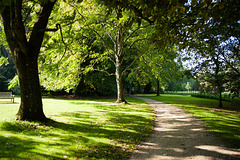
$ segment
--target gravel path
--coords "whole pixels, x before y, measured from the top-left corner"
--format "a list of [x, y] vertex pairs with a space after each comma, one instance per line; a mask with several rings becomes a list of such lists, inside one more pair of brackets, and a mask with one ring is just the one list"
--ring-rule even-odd
[[150, 104], [154, 108], [156, 115], [155, 125], [153, 130], [153, 134], [142, 143], [134, 152], [130, 160], [138, 160], [142, 159], [149, 160], [240, 160], [240, 150], [227, 148], [222, 141], [206, 131], [204, 124], [200, 119], [198, 119], [187, 113], [178, 107], [147, 98], [139, 97], [138, 98], [143, 100]]

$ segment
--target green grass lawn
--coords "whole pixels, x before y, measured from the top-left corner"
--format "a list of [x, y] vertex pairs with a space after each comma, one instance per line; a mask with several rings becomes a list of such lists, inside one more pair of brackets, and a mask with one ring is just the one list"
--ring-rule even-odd
[[166, 103], [175, 105], [180, 107], [189, 113], [190, 113], [195, 116], [201, 118], [207, 125], [209, 130], [219, 136], [233, 147], [236, 148], [240, 148], [240, 104], [233, 103], [227, 102], [223, 102], [223, 108], [221, 109], [218, 108], [218, 101], [216, 100], [193, 97], [189, 95], [180, 95], [164, 94], [160, 95], [162, 96], [148, 95], [140, 95], [150, 98], [161, 101]]
[[143, 101], [128, 97], [127, 100], [130, 104], [124, 105], [114, 104], [114, 99], [100, 100], [75, 100], [53, 99], [43, 99], [45, 115], [53, 120], [45, 124], [33, 122], [19, 122], [14, 120], [16, 114], [18, 110], [20, 98], [16, 98], [14, 104], [7, 102], [7, 100], [0, 101], [0, 159], [32, 159], [36, 160], [43, 159], [112, 159], [127, 159], [133, 148], [143, 140], [147, 136], [151, 133], [155, 117], [153, 109], [143, 102]]

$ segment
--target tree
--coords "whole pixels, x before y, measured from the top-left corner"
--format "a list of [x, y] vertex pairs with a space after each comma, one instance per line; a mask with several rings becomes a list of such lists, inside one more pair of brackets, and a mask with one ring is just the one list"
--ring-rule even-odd
[[181, 69], [182, 69], [180, 60], [178, 62], [179, 56], [178, 58], [179, 55], [177, 51], [177, 47], [169, 46], [164, 49], [163, 50], [158, 48], [156, 49], [152, 48], [138, 60], [136, 66], [131, 69], [131, 71], [128, 76], [128, 80], [131, 81], [136, 81], [142, 85], [146, 85], [150, 83], [155, 84], [156, 84], [157, 91], [157, 95], [159, 95], [160, 89], [160, 84], [162, 87], [164, 83], [169, 82], [173, 82], [181, 78], [182, 77], [182, 73]]
[[[154, 29], [152, 33], [153, 36], [152, 41], [157, 47], [164, 49], [167, 45], [171, 44], [172, 45], [181, 43], [184, 46], [188, 45], [184, 40], [187, 36], [188, 33], [194, 34], [195, 30], [201, 28], [199, 17], [202, 16], [207, 16], [208, 12], [209, 12], [208, 8], [213, 6], [217, 2], [205, 1], [195, 1], [191, 2], [187, 1], [159, 1], [155, 0], [147, 3], [143, 3], [142, 1], [133, 1], [135, 2], [113, 0], [111, 1], [97, 0], [112, 9], [117, 11], [119, 8], [123, 8], [128, 11], [130, 10], [150, 24], [154, 24]], [[187, 32], [184, 32], [186, 28], [191, 28], [192, 30], [188, 29]], [[204, 9], [204, 12], [201, 10]]]
[[[142, 20], [137, 17], [130, 11], [117, 10], [113, 11], [109, 11], [106, 7], [97, 5], [90, 1], [85, 1], [80, 5], [65, 5], [65, 12], [69, 12], [67, 6], [71, 7], [70, 12], [75, 12], [75, 16], [73, 19], [73, 23], [68, 21], [68, 25], [64, 26], [63, 30], [64, 40], [69, 43], [67, 50], [64, 51], [64, 57], [58, 53], [61, 45], [52, 46], [51, 41], [56, 41], [57, 34], [52, 35], [47, 45], [45, 50], [51, 49], [52, 50], [46, 53], [51, 53], [48, 55], [43, 55], [41, 69], [44, 69], [44, 66], [52, 72], [45, 72], [41, 75], [43, 84], [52, 88], [56, 88], [60, 89], [65, 87], [69, 89], [75, 88], [73, 84], [78, 81], [82, 82], [83, 75], [94, 71], [101, 71], [116, 76], [117, 92], [117, 102], [125, 102], [123, 91], [123, 77], [126, 72], [132, 65], [149, 47], [146, 42], [147, 36], [151, 34], [153, 30], [147, 30], [150, 32], [146, 32], [146, 28], [149, 27], [146, 21], [143, 27]], [[71, 71], [72, 73], [68, 74], [56, 72], [58, 74], [53, 74], [54, 65], [50, 65], [53, 69], [46, 65], [46, 60], [50, 62], [47, 63], [56, 64], [58, 67], [58, 72], [61, 68], [67, 72]], [[69, 78], [65, 78], [63, 83], [61, 81], [65, 75], [71, 77], [77, 77], [79, 74], [81, 78], [70, 78], [71, 84], [67, 84]], [[57, 86], [49, 85], [49, 82], [59, 82], [62, 84]], [[75, 65], [69, 63], [69, 61], [73, 57], [78, 59], [74, 63]], [[141, 52], [137, 49], [136, 45], [146, 49]], [[114, 66], [116, 71], [108, 73], [109, 69]], [[84, 46], [86, 49], [82, 51], [80, 45]], [[146, 44], [140, 43], [143, 40]], [[86, 44], [90, 39], [90, 43]], [[52, 57], [50, 61], [48, 57]], [[66, 36], [64, 33], [69, 33]], [[54, 79], [49, 81], [50, 78]]]
[[[144, 25], [145, 23], [135, 17], [135, 16], [131, 11], [125, 12], [121, 10], [117, 10], [112, 12], [111, 16], [105, 16], [106, 20], [100, 22], [101, 26], [97, 32], [98, 37], [104, 46], [106, 47], [105, 54], [113, 63], [115, 67], [115, 71], [114, 75], [116, 76], [117, 92], [117, 102], [121, 103], [125, 103], [123, 81], [123, 77], [126, 72], [133, 64], [138, 58], [145, 54], [147, 50], [151, 47], [151, 45], [147, 46], [147, 40], [149, 35], [151, 35], [151, 31], [149, 29], [149, 24]], [[141, 46], [144, 50], [135, 49]], [[138, 19], [141, 22], [137, 22]], [[148, 30], [149, 32], [145, 32]]]
[[200, 52], [196, 53], [195, 54], [195, 63], [198, 65], [194, 67], [194, 68], [192, 72], [196, 77], [202, 81], [208, 82], [210, 84], [217, 89], [213, 90], [218, 94], [219, 100], [219, 107], [222, 108], [222, 96], [223, 86], [225, 82], [226, 84], [226, 78], [225, 80], [226, 73], [225, 71], [227, 67], [222, 58], [219, 50], [220, 44], [218, 43], [220, 43], [218, 39], [214, 37], [204, 41], [205, 46], [203, 45], [201, 49], [197, 50]]
[[[21, 102], [19, 110], [17, 116], [19, 120], [46, 121], [47, 119], [43, 111], [40, 87], [38, 73], [38, 66], [37, 61], [45, 32], [47, 27], [49, 17], [56, 1], [54, 0], [39, 1], [39, 5], [34, 1], [12, 0], [10, 1], [1, 1], [0, 7], [2, 20], [7, 41], [15, 62], [19, 79], [20, 85]], [[29, 19], [33, 19], [31, 21], [33, 24], [30, 25]], [[34, 16], [30, 15], [31, 11]], [[39, 10], [35, 12], [37, 7]]]
[[[42, 121], [47, 120], [43, 112], [41, 96], [38, 73], [38, 64], [37, 62], [45, 31], [55, 31], [59, 28], [59, 24], [54, 28], [46, 29], [51, 12], [56, 1], [54, 0], [41, 0], [37, 1], [33, 0], [29, 1], [25, 0], [6, 0], [4, 1], [0, 1], [0, 7], [1, 15], [8, 44], [13, 55], [15, 61], [20, 83], [21, 101], [20, 108], [18, 114], [18, 119], [23, 120], [38, 120]], [[115, 20], [120, 20], [121, 23], [117, 24], [118, 29], [115, 42], [119, 42], [117, 46], [111, 50], [118, 54], [116, 57], [116, 75], [116, 79], [119, 83], [118, 88], [122, 90], [121, 80], [123, 74], [128, 67], [118, 76], [118, 72], [120, 71], [119, 66], [121, 67], [121, 53], [125, 53], [122, 48], [127, 40], [124, 41], [123, 36], [132, 35], [136, 32], [131, 33], [123, 27], [130, 25], [127, 23], [134, 24], [131, 22], [142, 22], [142, 18], [147, 23], [156, 25], [155, 32], [149, 32], [155, 34], [153, 37], [159, 37], [151, 41], [157, 41], [163, 48], [166, 44], [179, 43], [176, 39], [186, 26], [193, 24], [198, 20], [197, 16], [202, 6], [208, 9], [216, 3], [218, 7], [218, 2], [204, 1], [193, 1], [194, 3], [188, 3], [188, 1], [161, 1], [155, 0], [148, 2], [144, 2], [139, 0], [135, 1], [130, 1], [126, 0], [122, 1], [114, 0], [98, 0], [98, 2], [103, 3], [107, 8], [109, 13], [115, 13]], [[135, 18], [132, 19], [127, 16], [121, 16], [126, 13], [131, 13]], [[124, 101], [124, 98], [122, 98], [123, 92], [119, 92], [119, 102]], [[200, 13], [205, 16], [210, 10], [205, 11]], [[66, 1], [70, 4], [72, 1]]]
[[189, 82], [188, 81], [185, 87], [188, 91], [189, 93], [189, 90], [193, 87], [191, 87]]
[[[239, 79], [239, 56], [235, 53], [238, 51], [237, 47], [239, 43], [239, 25], [240, 27], [239, 18], [239, 13], [238, 8], [240, 7], [240, 3], [230, 0], [225, 0], [221, 1], [216, 1], [203, 6], [203, 10], [199, 12], [197, 20], [193, 26], [187, 27], [182, 30], [186, 38], [182, 43], [188, 43], [188, 54], [192, 57], [196, 57], [197, 64], [201, 64], [195, 66], [192, 73], [199, 73], [201, 79], [215, 87], [217, 91], [219, 98], [219, 107], [222, 107], [221, 97], [221, 93], [227, 81], [231, 84], [230, 80], [233, 84], [237, 82], [230, 77], [236, 77], [233, 79]], [[200, 1], [196, 3], [202, 3]], [[195, 32], [191, 31], [195, 30]]]
[[[68, 4], [74, 8], [73, 14], [83, 18], [74, 19], [75, 22], [84, 21], [84, 23], [77, 23], [81, 25], [78, 30], [86, 30], [87, 26], [102, 42], [98, 42], [100, 45], [105, 46], [106, 50], [104, 54], [99, 54], [98, 61], [104, 57], [103, 55], [108, 55], [116, 69], [115, 73], [118, 93], [118, 98], [117, 102], [125, 102], [123, 94], [123, 87], [122, 80], [123, 76], [133, 63], [129, 63], [130, 66], [126, 67], [127, 63], [124, 62], [126, 58], [129, 59], [129, 53], [128, 49], [134, 48], [133, 46], [141, 40], [144, 39], [146, 40], [148, 35], [146, 33], [151, 33], [151, 41], [163, 48], [170, 43], [179, 43], [175, 40], [178, 35], [181, 28], [192, 23], [196, 20], [195, 14], [197, 13], [196, 10], [201, 8], [199, 6], [194, 8], [191, 5], [184, 2], [180, 2], [174, 1], [173, 3], [158, 1], [153, 1], [150, 3], [140, 2], [133, 2], [127, 1], [126, 2], [110, 1], [97, 1], [106, 6], [94, 7], [98, 5], [88, 5], [94, 2], [86, 1], [84, 2], [87, 7], [87, 9], [79, 11], [79, 6], [75, 4]], [[142, 24], [146, 26], [153, 25], [156, 27], [152, 27], [150, 32], [145, 32], [146, 36], [143, 36], [143, 31], [140, 35], [144, 38], [139, 38], [136, 34], [143, 29]], [[137, 50], [133, 55], [137, 55], [133, 59], [134, 63], [141, 55]], [[93, 68], [87, 70], [98, 70], [100, 69]], [[161, 9], [161, 13], [157, 11]], [[127, 44], [129, 47], [127, 50]], [[134, 57], [131, 54], [130, 57]], [[122, 68], [124, 66], [127, 68]], [[65, 82], [61, 84], [66, 84]], [[65, 51], [63, 55], [65, 55]]]
[[226, 90], [238, 96], [239, 96], [240, 92], [240, 54], [239, 41], [237, 38], [231, 37], [230, 39], [222, 43], [218, 50], [219, 53], [222, 60], [226, 65], [225, 72], [225, 76], [226, 82], [225, 86], [224, 86]]

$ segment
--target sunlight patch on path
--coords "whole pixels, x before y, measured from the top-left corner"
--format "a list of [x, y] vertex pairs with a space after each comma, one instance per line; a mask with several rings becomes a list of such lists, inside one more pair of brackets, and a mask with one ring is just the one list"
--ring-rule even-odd
[[217, 152], [222, 154], [231, 155], [239, 156], [240, 159], [240, 152], [237, 150], [233, 150], [235, 149], [231, 150], [230, 149], [220, 146], [215, 146], [203, 145], [201, 146], [196, 146], [196, 148], [204, 150], [212, 151]]
[[202, 121], [187, 113], [178, 107], [147, 98], [139, 97], [141, 99], [146, 101], [149, 105], [153, 107], [156, 113], [156, 117], [155, 124], [152, 135], [135, 150], [130, 160], [138, 160], [142, 159], [149, 160], [240, 160], [240, 151], [227, 148], [220, 146], [225, 146], [222, 141], [211, 134], [205, 129], [205, 125]]

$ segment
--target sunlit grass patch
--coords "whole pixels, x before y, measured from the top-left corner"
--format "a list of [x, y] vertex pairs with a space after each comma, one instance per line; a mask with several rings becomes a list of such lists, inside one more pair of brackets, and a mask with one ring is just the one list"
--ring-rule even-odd
[[154, 117], [153, 109], [143, 102], [143, 101], [132, 98], [126, 98], [130, 104], [125, 105], [117, 104], [113, 104], [114, 100], [93, 100], [93, 101], [53, 99], [44, 99], [44, 111], [47, 117], [52, 118], [48, 123], [26, 122], [19, 122], [11, 118], [17, 111], [19, 103], [17, 102], [11, 106], [8, 104], [0, 104], [1, 113], [3, 114], [0, 120], [0, 158], [11, 159], [127, 159], [133, 148], [143, 140], [145, 136], [147, 136], [151, 133]]
[[207, 125], [209, 130], [219, 136], [233, 147], [238, 148], [240, 148], [240, 105], [235, 103], [225, 102], [223, 102], [223, 108], [218, 108], [218, 101], [216, 100], [208, 99], [193, 97], [186, 95], [177, 95], [163, 94], [163, 95], [156, 97], [158, 96], [150, 95], [146, 95], [146, 97], [161, 101], [166, 103], [175, 105], [180, 107], [186, 111], [197, 117], [201, 118]]

